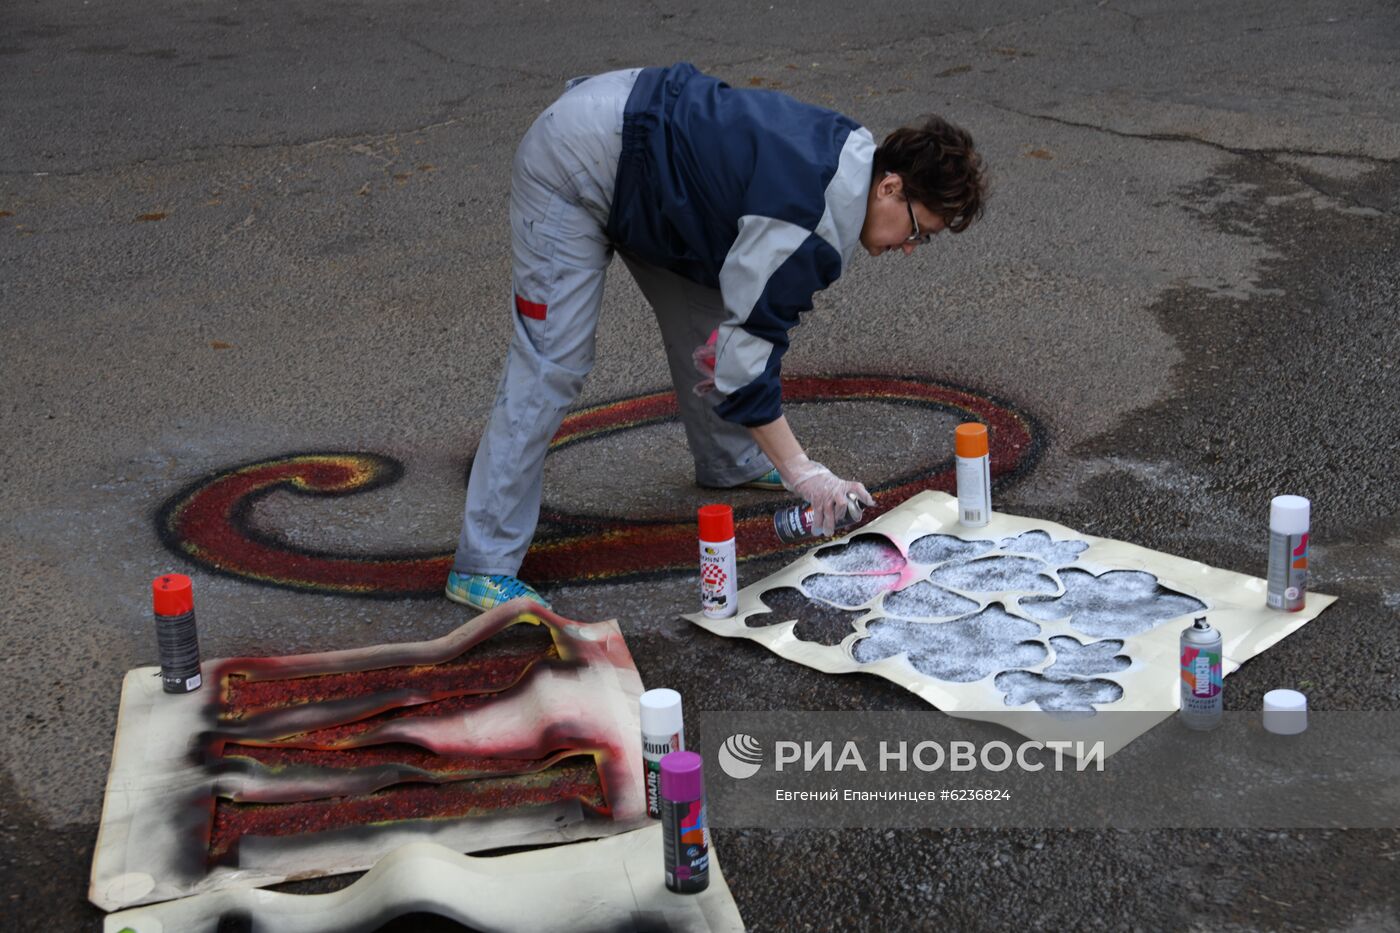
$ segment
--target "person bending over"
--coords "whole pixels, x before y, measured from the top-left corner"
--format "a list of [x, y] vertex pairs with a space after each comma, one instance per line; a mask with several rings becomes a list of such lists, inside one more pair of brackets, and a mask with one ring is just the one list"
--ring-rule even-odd
[[785, 489], [812, 503], [817, 531], [830, 535], [842, 511], [874, 503], [865, 485], [836, 475], [808, 457], [782, 414], [781, 363], [790, 330], [813, 304], [813, 295], [838, 279], [860, 246], [873, 257], [893, 250], [907, 255], [943, 231], [962, 232], [981, 214], [986, 194], [982, 163], [967, 132], [936, 116], [896, 130], [877, 145], [869, 131], [846, 116], [770, 91], [736, 89], [684, 63], [576, 78], [526, 133], [514, 158], [510, 202], [514, 332], [493, 408], [471, 469], [461, 535], [445, 591], [448, 598], [483, 610], [520, 595], [549, 603], [516, 576], [539, 521], [544, 455], [591, 367], [606, 270], [614, 252], [621, 256], [654, 311], [661, 331], [699, 486]]

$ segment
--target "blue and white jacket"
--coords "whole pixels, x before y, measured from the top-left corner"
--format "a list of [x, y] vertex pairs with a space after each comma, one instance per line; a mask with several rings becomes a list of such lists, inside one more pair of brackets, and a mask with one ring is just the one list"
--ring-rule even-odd
[[641, 71], [626, 105], [621, 156], [607, 229], [611, 242], [644, 261], [721, 291], [727, 317], [717, 338], [716, 389], [725, 397], [715, 410], [726, 420], [750, 426], [769, 424], [782, 414], [780, 367], [790, 329], [812, 305], [813, 294], [837, 280], [855, 252], [864, 220], [875, 148], [871, 133], [843, 115], [769, 91], [735, 89], [685, 63]]

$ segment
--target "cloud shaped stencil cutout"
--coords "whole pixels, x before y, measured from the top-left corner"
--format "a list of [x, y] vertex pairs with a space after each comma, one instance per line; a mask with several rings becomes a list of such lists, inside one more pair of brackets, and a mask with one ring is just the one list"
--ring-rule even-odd
[[935, 584], [967, 592], [990, 592], [1013, 591], [1031, 593], [1054, 593], [1060, 589], [1054, 578], [1048, 575], [1048, 567], [1040, 560], [1022, 557], [990, 557], [975, 560], [945, 564], [930, 572], [929, 579]]
[[1025, 667], [1039, 664], [1049, 654], [1045, 645], [1035, 639], [1041, 630], [1035, 623], [1012, 616], [994, 605], [973, 616], [949, 622], [922, 622], [896, 618], [884, 618], [868, 623], [869, 636], [854, 643], [851, 653], [857, 662], [868, 663], [905, 653], [913, 668], [928, 676], [954, 682], [973, 682], [1009, 666]]
[[1076, 540], [1054, 540], [1046, 531], [1032, 530], [1013, 537], [1003, 538], [999, 545], [999, 549], [1006, 552], [1036, 556], [1053, 567], [1062, 567], [1073, 563], [1081, 553], [1088, 548], [1087, 542]]
[[1070, 569], [1059, 573], [1066, 592], [1058, 597], [1028, 597], [1020, 600], [1019, 608], [1034, 619], [1045, 622], [1068, 619], [1071, 626], [1078, 631], [1096, 638], [1125, 638], [1150, 630], [1174, 618], [1205, 610], [1208, 606], [1199, 600], [1162, 587], [1155, 576], [1147, 572], [1132, 570], [1110, 570], [1097, 577], [1086, 571]]

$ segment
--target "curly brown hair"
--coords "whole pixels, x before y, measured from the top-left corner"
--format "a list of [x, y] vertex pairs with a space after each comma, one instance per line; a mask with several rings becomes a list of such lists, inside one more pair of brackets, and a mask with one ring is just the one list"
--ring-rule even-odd
[[906, 197], [922, 204], [941, 217], [950, 232], [960, 233], [982, 215], [987, 193], [985, 171], [981, 157], [975, 150], [971, 134], [938, 116], [928, 115], [889, 134], [876, 150], [874, 161], [874, 178], [879, 179], [886, 171], [901, 176]]

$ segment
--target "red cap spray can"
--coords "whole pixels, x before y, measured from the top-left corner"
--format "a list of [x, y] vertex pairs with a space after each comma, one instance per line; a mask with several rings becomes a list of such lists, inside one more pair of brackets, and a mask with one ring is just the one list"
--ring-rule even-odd
[[192, 692], [202, 685], [201, 663], [197, 638], [191, 580], [184, 574], [168, 574], [155, 578], [152, 585], [153, 602], [163, 688], [165, 692], [179, 694]]
[[698, 514], [699, 525], [700, 587], [702, 613], [708, 618], [728, 618], [737, 614], [737, 571], [733, 513], [730, 506], [715, 504], [700, 507]]

